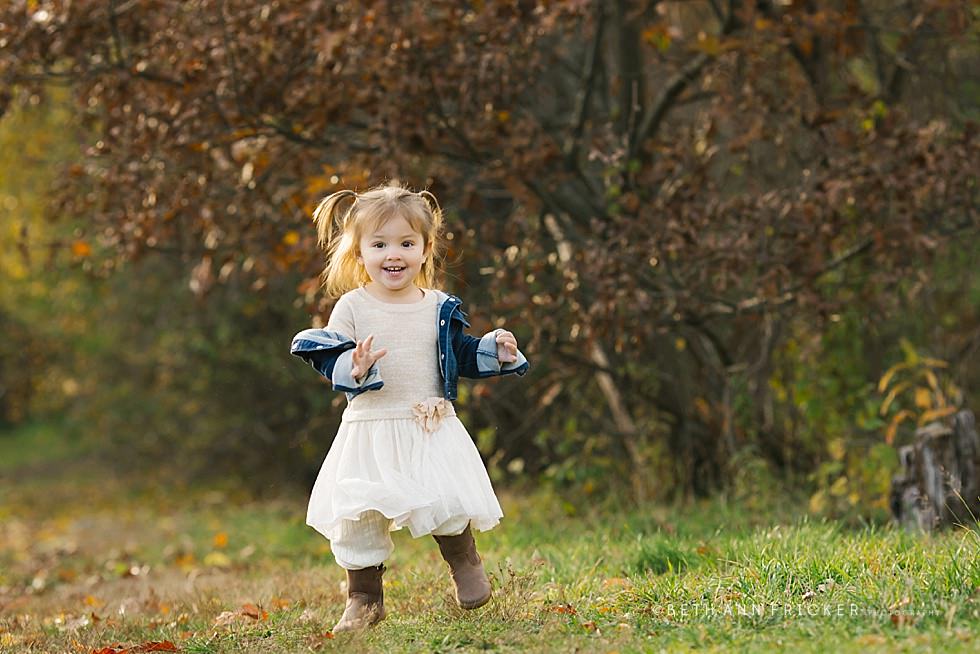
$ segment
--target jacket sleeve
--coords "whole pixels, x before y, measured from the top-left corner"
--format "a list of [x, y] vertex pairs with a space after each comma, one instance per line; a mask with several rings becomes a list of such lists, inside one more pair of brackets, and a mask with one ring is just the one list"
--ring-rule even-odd
[[460, 376], [470, 378], [482, 378], [512, 374], [523, 376], [529, 370], [529, 363], [524, 354], [518, 349], [516, 361], [512, 362], [500, 362], [497, 356], [496, 334], [499, 330], [493, 330], [478, 338], [465, 334], [461, 325], [456, 329], [454, 325], [453, 336], [453, 345]]
[[332, 312], [326, 329], [308, 329], [297, 334], [292, 341], [291, 353], [308, 362], [318, 372], [332, 382], [334, 390], [346, 392], [352, 397], [369, 390], [378, 390], [384, 386], [377, 365], [373, 365], [360, 381], [356, 381], [352, 375], [353, 361], [352, 355], [356, 345], [353, 313], [345, 297], [340, 297]]

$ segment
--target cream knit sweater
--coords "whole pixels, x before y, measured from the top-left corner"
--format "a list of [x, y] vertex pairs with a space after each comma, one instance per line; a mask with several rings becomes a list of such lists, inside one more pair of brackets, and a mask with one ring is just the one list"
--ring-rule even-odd
[[378, 418], [400, 416], [411, 417], [412, 406], [429, 398], [443, 397], [438, 362], [437, 296], [434, 292], [424, 289], [424, 298], [413, 304], [395, 304], [382, 301], [374, 297], [362, 287], [345, 294], [337, 301], [328, 321], [327, 329], [336, 331], [355, 340], [362, 340], [373, 334], [372, 350], [387, 348], [388, 353], [376, 363], [385, 386], [379, 390], [361, 393], [350, 401], [348, 410], [376, 413]]

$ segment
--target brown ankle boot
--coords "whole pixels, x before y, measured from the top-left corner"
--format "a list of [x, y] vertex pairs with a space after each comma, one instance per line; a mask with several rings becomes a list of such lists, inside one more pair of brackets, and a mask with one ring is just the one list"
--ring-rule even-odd
[[491, 596], [491, 587], [481, 559], [477, 552], [474, 539], [469, 524], [461, 534], [453, 536], [434, 536], [439, 546], [442, 556], [449, 565], [456, 592], [456, 600], [460, 607], [466, 609], [479, 608], [488, 602]]
[[357, 570], [347, 570], [348, 589], [345, 610], [339, 621], [333, 628], [334, 633], [363, 629], [372, 626], [385, 618], [386, 614], [383, 603], [383, 593], [382, 576], [386, 568], [383, 564], [378, 566]]

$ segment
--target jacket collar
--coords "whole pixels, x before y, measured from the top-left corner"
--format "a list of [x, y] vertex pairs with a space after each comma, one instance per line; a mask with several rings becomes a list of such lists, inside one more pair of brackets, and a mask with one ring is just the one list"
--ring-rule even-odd
[[441, 318], [454, 318], [463, 323], [466, 327], [470, 326], [466, 318], [466, 314], [459, 308], [462, 303], [461, 299], [454, 295], [448, 294], [443, 291], [434, 288], [433, 291], [436, 295], [437, 299], [437, 315]]

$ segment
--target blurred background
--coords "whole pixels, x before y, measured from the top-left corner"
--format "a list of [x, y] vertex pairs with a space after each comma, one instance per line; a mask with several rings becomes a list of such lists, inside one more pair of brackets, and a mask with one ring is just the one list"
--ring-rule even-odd
[[977, 404], [980, 381], [980, 305], [977, 122], [980, 117], [979, 6], [971, 0], [791, 0], [367, 2], [140, 1], [48, 2], [4, 2], [0, 20], [0, 444], [2, 469], [89, 460], [110, 476], [161, 475], [181, 483], [228, 484], [259, 494], [309, 488], [337, 427], [345, 400], [287, 350], [293, 333], [324, 320], [332, 305], [318, 287], [323, 260], [309, 215], [318, 200], [333, 191], [395, 181], [434, 192], [448, 215], [443, 288], [463, 297], [476, 334], [502, 324], [514, 331], [534, 366], [525, 378], [464, 383], [458, 407], [497, 483], [640, 503], [725, 493], [752, 508], [785, 489], [804, 497], [814, 513], [886, 518], [889, 481], [899, 465], [895, 450], [923, 423]]

